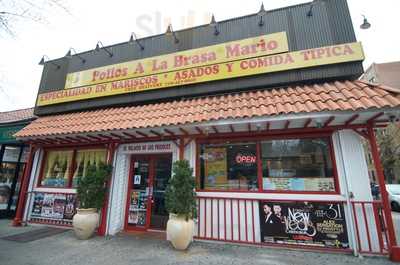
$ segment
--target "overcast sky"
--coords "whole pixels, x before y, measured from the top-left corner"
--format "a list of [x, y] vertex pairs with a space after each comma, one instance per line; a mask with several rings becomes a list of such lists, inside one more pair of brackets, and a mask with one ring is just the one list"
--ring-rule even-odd
[[[261, 0], [163, 0], [130, 1], [118, 0], [106, 1], [84, 0], [65, 0], [64, 2], [71, 14], [67, 14], [61, 10], [50, 9], [45, 13], [48, 23], [44, 24], [23, 20], [18, 21], [14, 26], [16, 37], [1, 36], [0, 51], [0, 111], [5, 111], [35, 106], [34, 105], [41, 76], [42, 66], [37, 65], [44, 53], [52, 59], [64, 56], [70, 47], [74, 47], [78, 52], [93, 49], [99, 39], [106, 45], [128, 41], [132, 30], [140, 37], [152, 35], [165, 32], [167, 26], [171, 20], [175, 30], [192, 26], [208, 23], [212, 12], [218, 21], [234, 17], [255, 13], [259, 10]], [[366, 56], [364, 67], [369, 66], [373, 62], [400, 61], [400, 51], [399, 47], [400, 39], [399, 20], [400, 0], [382, 0], [376, 1], [348, 0], [350, 10], [358, 41], [362, 42]], [[310, 1], [288, 0], [264, 0], [266, 10], [302, 3]], [[366, 15], [372, 26], [369, 30], [361, 30], [359, 27], [362, 22], [362, 14]]]

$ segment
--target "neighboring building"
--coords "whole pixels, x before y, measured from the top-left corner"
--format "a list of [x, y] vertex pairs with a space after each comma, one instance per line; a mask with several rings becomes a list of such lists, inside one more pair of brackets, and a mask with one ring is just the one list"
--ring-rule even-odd
[[[375, 63], [371, 64], [365, 72], [359, 79], [363, 80], [370, 82], [389, 86], [400, 90], [400, 60], [395, 62], [381, 63]], [[395, 134], [396, 136], [394, 140], [394, 145], [400, 145], [400, 133], [398, 133], [400, 123], [396, 122], [395, 121], [396, 125], [385, 128], [380, 128], [376, 129], [376, 133], [379, 140], [389, 134]], [[400, 184], [400, 162], [399, 164], [390, 169], [386, 169], [386, 172], [391, 172], [386, 174], [385, 175], [386, 183], [395, 184]], [[371, 158], [370, 148], [368, 143], [365, 143], [366, 153], [369, 174], [372, 182], [376, 182], [376, 171]]]
[[394, 61], [396, 62], [378, 63], [372, 63], [365, 72], [360, 78], [362, 80], [369, 81], [367, 82], [377, 83], [400, 89], [400, 61]]
[[[379, 221], [380, 202], [373, 202], [360, 133], [366, 136], [375, 147], [374, 127], [388, 119], [388, 112], [400, 114], [400, 90], [356, 80], [363, 73], [362, 62], [364, 57], [360, 43], [356, 40], [346, 0], [322, 0], [235, 18], [220, 22], [130, 41], [50, 61], [45, 63], [35, 109], [39, 118], [16, 134], [18, 139], [32, 144], [21, 194], [15, 224], [23, 222], [70, 226], [74, 208], [77, 179], [85, 177], [87, 165], [107, 162], [114, 166], [109, 192], [99, 225], [99, 235], [113, 235], [121, 231], [164, 230], [168, 219], [164, 204], [164, 193], [174, 161], [184, 159], [189, 161], [196, 175], [198, 208], [196, 239], [264, 245], [387, 254], [396, 243], [387, 198], [383, 200], [386, 230]], [[375, 161], [378, 165], [377, 148], [372, 148]], [[378, 179], [383, 184], [383, 176], [379, 170]], [[384, 237], [380, 231], [388, 231]]]
[[27, 145], [22, 142], [17, 140], [13, 135], [31, 122], [35, 118], [33, 114], [34, 108], [30, 108], [28, 109], [24, 109], [5, 112], [0, 112], [0, 218], [7, 218], [14, 217], [18, 198], [21, 180], [25, 165], [27, 156], [29, 149]]

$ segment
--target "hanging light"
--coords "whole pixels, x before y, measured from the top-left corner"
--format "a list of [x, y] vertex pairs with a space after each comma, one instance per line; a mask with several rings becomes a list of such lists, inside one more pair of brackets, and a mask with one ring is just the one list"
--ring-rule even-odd
[[214, 27], [214, 35], [218, 35], [220, 33], [218, 29], [218, 24], [215, 19], [214, 14], [212, 14], [212, 17], [210, 22], [210, 26], [213, 27]]
[[107, 52], [110, 57], [114, 56], [112, 55], [114, 54], [105, 47], [104, 46], [101, 41], [98, 41], [96, 45], [95, 51], [99, 52], [102, 49]]
[[[60, 65], [55, 63], [52, 61], [50, 61], [49, 57], [45, 55], [44, 54], [39, 63], [39, 65], [43, 65], [42, 66], [46, 64], [44, 63], [49, 63], [55, 66], [56, 66], [57, 70], [61, 68], [61, 66]], [[47, 58], [47, 61], [44, 59]]]
[[136, 42], [138, 46], [139, 46], [141, 50], [144, 50], [144, 46], [139, 42], [135, 33], [133, 32], [132, 31], [129, 42], [130, 43]]
[[260, 11], [259, 9], [258, 15], [260, 19], [258, 24], [260, 27], [264, 25], [264, 20], [263, 18], [266, 14], [266, 10], [264, 8], [263, 2], [261, 5]]
[[75, 49], [71, 47], [68, 51], [65, 57], [69, 57], [68, 58], [72, 57], [72, 50], [76, 56], [81, 60], [81, 61], [83, 65], [86, 61], [86, 59], [85, 59], [81, 56], [78, 54], [77, 53]]
[[168, 36], [173, 36], [174, 38], [175, 43], [179, 43], [179, 39], [177, 38], [176, 34], [173, 30], [172, 28], [172, 24], [169, 24], [167, 28], [167, 30], [165, 34]]
[[372, 26], [371, 25], [367, 20], [367, 18], [363, 15], [362, 14], [363, 18], [363, 22], [360, 26], [361, 29], [368, 29]]

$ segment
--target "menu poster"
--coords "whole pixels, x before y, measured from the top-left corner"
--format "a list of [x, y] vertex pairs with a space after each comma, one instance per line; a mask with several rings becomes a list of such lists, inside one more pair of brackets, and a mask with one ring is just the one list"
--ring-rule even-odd
[[264, 201], [260, 203], [260, 222], [261, 242], [287, 244], [308, 245], [331, 248], [349, 248], [345, 216], [342, 203], [312, 202], [278, 202], [274, 201], [270, 202]]
[[42, 193], [36, 193], [34, 197], [33, 205], [32, 210], [32, 216], [41, 216], [43, 200], [44, 198], [44, 194]]

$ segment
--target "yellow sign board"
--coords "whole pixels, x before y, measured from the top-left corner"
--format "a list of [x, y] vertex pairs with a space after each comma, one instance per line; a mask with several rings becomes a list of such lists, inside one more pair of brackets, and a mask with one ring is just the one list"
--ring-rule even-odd
[[288, 46], [287, 37], [285, 31], [251, 38], [249, 38], [225, 43], [194, 49], [131, 61], [67, 74], [65, 89], [67, 89], [119, 80], [151, 75], [212, 64], [222, 63], [251, 57], [255, 57], [285, 52], [288, 51]]
[[139, 77], [130, 78], [108, 82], [40, 94], [36, 105], [41, 106], [92, 98], [130, 93], [183, 85], [224, 79], [289, 70], [346, 62], [363, 60], [364, 56], [361, 43], [355, 42], [291, 52], [286, 52], [277, 54], [247, 58], [238, 60], [210, 64], [206, 65], [160, 73]]

